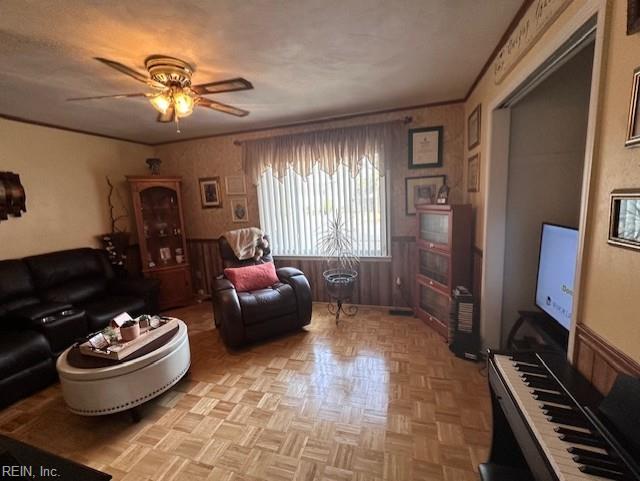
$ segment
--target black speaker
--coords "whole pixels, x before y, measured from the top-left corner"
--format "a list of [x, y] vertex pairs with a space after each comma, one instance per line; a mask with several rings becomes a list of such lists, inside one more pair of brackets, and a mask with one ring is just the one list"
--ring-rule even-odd
[[457, 286], [453, 291], [453, 297], [451, 305], [451, 311], [449, 323], [449, 349], [458, 357], [473, 360], [479, 360], [480, 342], [479, 330], [476, 319], [475, 305], [473, 296], [468, 289], [462, 286]]

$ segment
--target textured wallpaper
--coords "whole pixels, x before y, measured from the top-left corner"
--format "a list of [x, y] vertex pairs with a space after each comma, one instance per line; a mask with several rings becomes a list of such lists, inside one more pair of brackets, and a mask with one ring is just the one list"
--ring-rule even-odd
[[[156, 156], [162, 159], [162, 173], [183, 176], [184, 208], [187, 235], [191, 238], [216, 238], [224, 231], [240, 227], [259, 226], [259, 217], [256, 188], [246, 178], [249, 212], [249, 223], [232, 223], [229, 197], [224, 191], [224, 176], [242, 174], [242, 147], [235, 145], [233, 141], [305, 132], [315, 130], [358, 125], [400, 119], [409, 116], [413, 117], [413, 122], [404, 126], [405, 133], [391, 164], [390, 220], [391, 218], [391, 236], [415, 235], [415, 216], [406, 216], [405, 211], [405, 177], [446, 174], [448, 183], [451, 188], [450, 203], [461, 203], [463, 198], [463, 163], [464, 105], [461, 103], [382, 114], [360, 116], [343, 120], [310, 124], [298, 127], [283, 128], [244, 134], [220, 136], [197, 140], [174, 143], [156, 147]], [[444, 126], [443, 157], [443, 168], [408, 169], [408, 129], [433, 126]], [[200, 202], [198, 178], [220, 176], [222, 191], [222, 208], [203, 209]], [[188, 125], [185, 121], [183, 129], [188, 130]]]

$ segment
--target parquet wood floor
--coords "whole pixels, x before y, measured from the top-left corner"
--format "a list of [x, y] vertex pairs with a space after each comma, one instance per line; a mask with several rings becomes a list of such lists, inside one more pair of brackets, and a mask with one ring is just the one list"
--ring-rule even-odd
[[171, 312], [189, 325], [192, 354], [191, 374], [170, 391], [143, 407], [143, 421], [133, 424], [126, 412], [98, 418], [80, 417], [67, 412], [57, 384], [0, 412], [0, 432], [110, 473], [118, 481], [214, 480], [219, 481], [275, 481], [478, 480], [476, 465], [487, 457], [490, 425], [489, 397], [485, 378], [479, 371], [479, 365], [455, 358], [433, 331], [417, 319], [390, 316], [383, 310], [362, 307], [355, 318], [343, 320], [338, 328], [321, 304], [314, 306], [313, 323], [304, 331], [236, 352], [226, 351], [212, 322], [211, 305], [207, 303]]

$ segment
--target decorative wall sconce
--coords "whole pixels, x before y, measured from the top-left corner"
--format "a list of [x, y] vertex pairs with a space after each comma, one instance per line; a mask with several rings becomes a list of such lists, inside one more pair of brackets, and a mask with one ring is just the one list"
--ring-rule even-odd
[[0, 172], [0, 221], [8, 219], [8, 215], [12, 215], [16, 217], [21, 217], [22, 212], [26, 212], [26, 196], [25, 191], [21, 183], [19, 175], [12, 172]]

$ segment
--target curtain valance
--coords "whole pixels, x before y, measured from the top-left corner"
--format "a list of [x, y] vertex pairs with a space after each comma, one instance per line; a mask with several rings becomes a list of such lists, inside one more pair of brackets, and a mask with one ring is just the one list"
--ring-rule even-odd
[[392, 156], [393, 146], [401, 131], [402, 122], [398, 121], [360, 126], [332, 129], [253, 140], [243, 141], [243, 167], [246, 174], [253, 183], [257, 184], [262, 174], [271, 167], [274, 177], [282, 178], [289, 168], [305, 177], [311, 173], [317, 163], [320, 169], [332, 175], [340, 165], [346, 166], [354, 177], [359, 172], [363, 158], [369, 159], [380, 172], [384, 173], [386, 164]]

